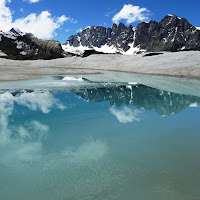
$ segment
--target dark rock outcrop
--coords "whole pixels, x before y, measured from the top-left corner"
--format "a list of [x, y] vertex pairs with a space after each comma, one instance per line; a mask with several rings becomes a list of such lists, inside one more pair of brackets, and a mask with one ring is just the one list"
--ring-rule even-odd
[[104, 54], [102, 52], [98, 52], [92, 49], [93, 50], [85, 50], [83, 53], [82, 57], [87, 57], [93, 54]]
[[[75, 47], [83, 46], [91, 48], [97, 47], [97, 48], [101, 47], [105, 45], [115, 47], [120, 53], [127, 52], [132, 46], [132, 49], [136, 47], [141, 50], [145, 50], [151, 52], [168, 51], [191, 50], [200, 50], [200, 30], [194, 26], [189, 23], [185, 18], [179, 18], [175, 15], [166, 15], [161, 22], [151, 21], [149, 23], [143, 22], [139, 24], [134, 28], [131, 25], [128, 27], [121, 23], [119, 25], [113, 24], [112, 28], [106, 28], [102, 26], [96, 26], [89, 27], [80, 32], [76, 35], [71, 36], [65, 43], [64, 45], [69, 45]], [[136, 49], [132, 51], [136, 54]]]
[[3, 53], [7, 54], [7, 58], [14, 59], [24, 60], [25, 59], [47, 59], [60, 58], [64, 56], [63, 51], [61, 44], [57, 41], [53, 40], [43, 40], [39, 39], [33, 35], [34, 34], [28, 33], [24, 34], [17, 29], [12, 28], [9, 32], [6, 33], [1, 31], [0, 32], [0, 49]]

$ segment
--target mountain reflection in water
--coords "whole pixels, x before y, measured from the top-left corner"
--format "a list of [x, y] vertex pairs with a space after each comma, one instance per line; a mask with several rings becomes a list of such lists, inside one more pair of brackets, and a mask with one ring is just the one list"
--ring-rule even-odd
[[[21, 199], [38, 200], [69, 200], [81, 199], [88, 200], [118, 200], [125, 199], [129, 200], [136, 199], [163, 200], [174, 199], [179, 200], [200, 199], [199, 185], [200, 179], [199, 173], [200, 165], [199, 155], [200, 149], [199, 118], [200, 108], [189, 108], [176, 115], [169, 114], [181, 112], [185, 107], [200, 106], [200, 97], [172, 93], [155, 89], [140, 85], [134, 86], [128, 83], [123, 86], [112, 84], [96, 84], [87, 89], [83, 88], [76, 89], [70, 88], [60, 88], [60, 90], [0, 90], [0, 199], [5, 200]], [[171, 115], [168, 117], [160, 117], [156, 112], [162, 115]]]
[[133, 104], [137, 109], [144, 108], [145, 110], [149, 110], [154, 109], [159, 115], [163, 116], [167, 116], [171, 114], [176, 114], [180, 112], [185, 108], [194, 106], [195, 107], [200, 105], [200, 98], [195, 96], [186, 95], [169, 92], [156, 89], [141, 85], [136, 86], [125, 86], [113, 87], [109, 88], [109, 87], [89, 89], [82, 90], [76, 94], [87, 101], [92, 102], [101, 102], [105, 101], [109, 102], [111, 106], [115, 105], [116, 106], [120, 106], [124, 104]]

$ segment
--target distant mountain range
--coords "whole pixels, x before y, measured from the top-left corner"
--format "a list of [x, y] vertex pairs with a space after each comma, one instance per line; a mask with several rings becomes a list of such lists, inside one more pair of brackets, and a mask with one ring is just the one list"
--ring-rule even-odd
[[14, 28], [7, 32], [0, 31], [0, 58], [2, 56], [13, 59], [50, 59], [63, 57], [67, 55], [82, 55], [87, 51], [91, 51], [85, 55], [98, 52], [103, 53], [117, 53], [131, 55], [143, 52], [177, 51], [184, 50], [200, 50], [200, 29], [192, 25], [184, 18], [179, 18], [175, 15], [167, 15], [160, 22], [152, 21], [139, 23], [135, 28], [131, 25], [127, 27], [122, 23], [118, 24], [113, 24], [112, 28], [106, 28], [102, 26], [93, 26], [85, 28], [84, 30], [70, 37], [62, 46], [58, 41], [52, 40], [43, 40], [36, 38], [32, 33], [22, 33], [18, 28]]
[[112, 28], [106, 28], [102, 26], [94, 26], [88, 27], [82, 31], [72, 36], [64, 43], [63, 48], [66, 51], [70, 52], [75, 52], [82, 51], [88, 49], [94, 49], [94, 50], [106, 53], [119, 53], [132, 55], [133, 54], [140, 53], [145, 51], [152, 52], [169, 51], [192, 50], [200, 50], [200, 30], [196, 27], [192, 25], [184, 18], [179, 18], [175, 15], [167, 15], [160, 22], [152, 21], [139, 23], [135, 28], [131, 25], [128, 27], [121, 23], [119, 25], [113, 24]]

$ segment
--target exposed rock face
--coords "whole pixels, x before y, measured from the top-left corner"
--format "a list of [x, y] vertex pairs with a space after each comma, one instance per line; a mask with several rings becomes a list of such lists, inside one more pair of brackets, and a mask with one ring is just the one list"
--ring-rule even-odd
[[124, 104], [130, 104], [134, 105], [137, 109], [144, 108], [145, 110], [149, 110], [154, 109], [159, 115], [166, 116], [173, 114], [176, 114], [180, 112], [184, 109], [191, 106], [200, 106], [200, 98], [195, 96], [185, 95], [164, 91], [156, 89], [141, 85], [136, 86], [122, 86], [111, 88], [108, 87], [91, 89], [86, 89], [76, 93], [80, 97], [90, 102], [102, 102], [106, 101], [110, 103], [110, 105], [120, 106]]
[[[133, 43], [134, 32], [134, 28], [132, 26], [126, 27], [124, 24], [120, 23], [119, 25], [113, 24], [113, 28], [106, 28], [102, 26], [100, 26], [94, 27], [96, 26], [89, 27], [80, 32], [76, 35], [70, 37], [64, 44], [64, 45], [68, 45], [73, 47], [77, 47], [82, 46], [94, 49], [98, 51], [98, 48], [105, 47], [110, 48], [110, 53], [113, 53], [120, 52], [120, 50], [125, 52], [126, 51], [130, 48], [128, 44]], [[102, 51], [106, 53], [104, 50], [106, 49], [102, 49]], [[108, 48], [108, 52], [109, 54], [109, 50]], [[97, 49], [93, 48], [96, 47]]]
[[184, 18], [179, 18], [175, 15], [167, 15], [161, 22], [151, 21], [149, 23], [143, 22], [139, 24], [134, 29], [131, 25], [128, 27], [121, 23], [119, 25], [113, 24], [112, 28], [107, 28], [100, 26], [94, 27], [96, 26], [89, 27], [80, 32], [76, 35], [71, 36], [65, 43], [64, 45], [75, 47], [84, 47], [93, 48], [103, 52], [105, 48], [115, 49], [115, 52], [118, 52], [130, 54], [141, 52], [141, 50], [145, 50], [150, 52], [165, 51], [192, 50], [200, 50], [200, 30], [194, 26], [193, 26]]
[[63, 50], [61, 45], [58, 41], [52, 40], [43, 40], [36, 38], [33, 34], [29, 33], [24, 34], [17, 29], [15, 27], [8, 32], [7, 33], [0, 31], [0, 50], [6, 54], [8, 58], [15, 59], [50, 59], [63, 57]]

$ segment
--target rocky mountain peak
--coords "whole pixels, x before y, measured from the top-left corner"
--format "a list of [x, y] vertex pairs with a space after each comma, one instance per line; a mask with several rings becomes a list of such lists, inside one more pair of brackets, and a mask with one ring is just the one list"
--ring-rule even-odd
[[131, 25], [128, 27], [122, 23], [117, 24], [113, 24], [111, 28], [107, 28], [100, 26], [93, 26], [89, 29], [86, 29], [76, 35], [71, 36], [64, 44], [64, 46], [71, 47], [81, 47], [81, 49], [88, 48], [92, 48], [98, 51], [104, 51], [105, 47], [107, 52], [109, 48], [112, 53], [115, 48], [115, 52], [119, 52], [123, 54], [132, 54], [139, 53], [145, 51], [150, 51], [154, 52], [159, 51], [170, 51], [189, 50], [193, 49], [200, 50], [200, 31], [196, 27], [191, 25], [185, 18], [180, 18], [175, 15], [167, 15], [159, 22], [154, 21], [146, 22], [140, 22], [135, 28]]
[[10, 31], [8, 31], [18, 36], [23, 36], [25, 34], [23, 32], [18, 29], [19, 28], [13, 27], [15, 28], [10, 29]]

